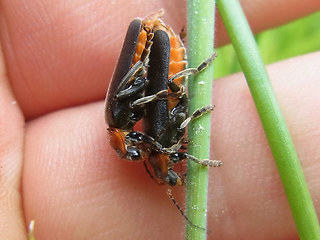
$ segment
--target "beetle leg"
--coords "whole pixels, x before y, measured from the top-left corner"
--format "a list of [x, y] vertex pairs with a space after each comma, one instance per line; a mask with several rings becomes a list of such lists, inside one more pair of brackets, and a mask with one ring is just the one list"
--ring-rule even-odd
[[141, 76], [144, 74], [145, 70], [144, 62], [140, 61], [138, 61], [126, 74], [121, 81], [117, 88], [116, 92], [118, 92], [125, 88], [126, 85], [128, 85], [128, 83], [132, 82], [136, 77]]
[[219, 160], [202, 159], [200, 160], [194, 156], [189, 154], [185, 152], [174, 152], [176, 153], [171, 153], [169, 157], [173, 164], [188, 159], [194, 161], [194, 162], [203, 166], [215, 167], [219, 167], [223, 165], [223, 162]]
[[133, 107], [144, 104], [160, 100], [166, 100], [168, 96], [168, 92], [167, 90], [163, 90], [161, 91], [160, 91], [155, 94], [148, 96], [143, 97], [136, 100], [132, 103], [132, 105]]
[[176, 85], [173, 80], [178, 78], [183, 77], [190, 75], [194, 75], [197, 74], [209, 66], [215, 58], [216, 58], [217, 54], [215, 51], [209, 58], [204, 61], [196, 68], [188, 68], [181, 71], [172, 76], [168, 81], [169, 81], [168, 85], [171, 90], [174, 91]]
[[210, 106], [206, 106], [201, 108], [194, 111], [192, 115], [187, 118], [181, 123], [179, 128], [182, 129], [183, 129], [189, 124], [191, 120], [201, 117], [202, 115], [211, 111], [213, 111], [214, 107], [215, 106], [208, 105]]
[[161, 100], [165, 100], [169, 97], [176, 98], [181, 98], [181, 97], [184, 93], [182, 89], [181, 92], [179, 92], [169, 93], [168, 90], [164, 90], [160, 91], [155, 94], [148, 96], [142, 97], [134, 101], [132, 104], [133, 107], [137, 107], [136, 106], [148, 103]]
[[215, 167], [219, 167], [223, 165], [223, 162], [219, 160], [202, 159], [200, 160], [192, 155], [188, 154], [185, 154], [185, 158], [188, 159], [189, 159], [203, 166]]
[[140, 77], [136, 79], [129, 85], [129, 87], [125, 89], [120, 91], [116, 94], [116, 98], [119, 100], [131, 98], [131, 97], [143, 92], [146, 87], [148, 83], [147, 79], [143, 77]]
[[210, 57], [203, 62], [196, 68], [188, 68], [184, 70], [179, 72], [171, 77], [168, 81], [168, 85], [169, 89], [174, 93], [168, 93], [168, 91], [164, 90], [152, 95], [140, 98], [133, 102], [132, 104], [133, 108], [135, 106], [144, 104], [149, 103], [154, 101], [163, 100], [167, 98], [169, 96], [177, 98], [181, 97], [185, 92], [183, 86], [180, 86], [175, 83], [174, 80], [175, 79], [186, 76], [190, 75], [194, 75], [197, 74], [209, 66], [212, 61], [216, 58], [217, 54], [218, 53], [214, 52], [211, 57]]
[[131, 131], [133, 132], [129, 132], [125, 137], [124, 143], [128, 145], [134, 146], [138, 148], [139, 149], [148, 149], [152, 150], [156, 152], [162, 152], [163, 147], [162, 146], [162, 145], [153, 138], [148, 135], [135, 131]]

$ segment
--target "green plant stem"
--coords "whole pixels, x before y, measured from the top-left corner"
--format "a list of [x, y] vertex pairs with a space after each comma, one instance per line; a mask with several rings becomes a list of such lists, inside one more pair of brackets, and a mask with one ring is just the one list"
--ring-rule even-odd
[[[188, 0], [188, 51], [189, 67], [196, 67], [202, 62], [212, 55], [213, 51], [214, 23], [215, 14], [214, 8], [215, 4], [214, 0]], [[206, 229], [207, 221], [207, 203], [208, 181], [208, 168], [190, 161], [188, 161], [188, 169], [186, 207], [188, 217], [192, 223]], [[190, 76], [188, 83], [188, 91], [190, 99], [189, 112], [191, 113], [195, 110], [204, 106], [211, 105], [211, 94], [213, 75], [212, 65], [196, 76]], [[208, 159], [210, 146], [210, 114], [206, 114], [191, 123], [188, 129], [188, 135], [190, 142], [188, 148], [188, 152], [200, 159]], [[206, 231], [195, 227], [187, 223], [186, 230], [186, 239], [194, 239], [199, 240], [206, 239]]]
[[318, 220], [304, 176], [292, 141], [279, 107], [262, 61], [260, 56], [252, 33], [238, 1], [236, 0], [217, 0], [218, 8], [236, 52], [241, 66], [243, 70], [254, 101], [260, 117], [282, 181], [287, 196], [300, 238], [303, 240], [313, 240], [320, 239], [320, 233]]

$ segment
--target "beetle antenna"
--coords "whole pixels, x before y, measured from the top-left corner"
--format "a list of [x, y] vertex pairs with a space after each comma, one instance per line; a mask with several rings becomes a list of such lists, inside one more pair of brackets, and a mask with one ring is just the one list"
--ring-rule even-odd
[[207, 231], [207, 229], [197, 225], [192, 222], [188, 217], [185, 212], [180, 206], [175, 199], [172, 194], [172, 190], [168, 188], [167, 190], [167, 194], [170, 199], [179, 211], [181, 214], [190, 225], [196, 228], [200, 229], [204, 231]]

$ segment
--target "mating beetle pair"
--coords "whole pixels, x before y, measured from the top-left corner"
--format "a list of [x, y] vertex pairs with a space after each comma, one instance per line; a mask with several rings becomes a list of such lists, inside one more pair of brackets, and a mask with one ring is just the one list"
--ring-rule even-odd
[[[214, 109], [210, 106], [201, 108], [188, 117], [187, 108], [188, 99], [185, 91], [184, 78], [191, 74], [196, 74], [210, 64], [214, 58], [214, 54], [196, 68], [186, 68], [186, 60], [185, 49], [182, 42], [178, 36], [174, 34], [173, 30], [160, 19], [165, 11], [161, 10], [143, 19], [135, 19], [129, 25], [120, 56], [109, 87], [106, 99], [105, 112], [106, 122], [109, 126], [108, 131], [110, 143], [120, 157], [134, 161], [142, 161], [151, 177], [160, 184], [179, 185], [184, 184], [184, 175], [176, 173], [173, 168], [176, 163], [189, 159], [205, 166], [220, 166], [223, 162], [215, 160], [200, 160], [184, 151], [186, 141], [184, 137], [185, 129], [190, 120]], [[143, 118], [143, 132], [133, 131], [134, 125]]]

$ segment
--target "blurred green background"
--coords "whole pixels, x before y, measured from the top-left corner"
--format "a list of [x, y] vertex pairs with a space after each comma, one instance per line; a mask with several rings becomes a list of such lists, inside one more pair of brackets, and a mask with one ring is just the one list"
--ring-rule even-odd
[[[265, 65], [271, 63], [284, 59], [320, 50], [320, 11], [290, 23], [261, 33], [256, 36], [256, 40]], [[215, 79], [237, 72], [241, 71], [241, 69], [232, 46], [230, 44], [217, 49], [218, 57], [215, 61]]]

